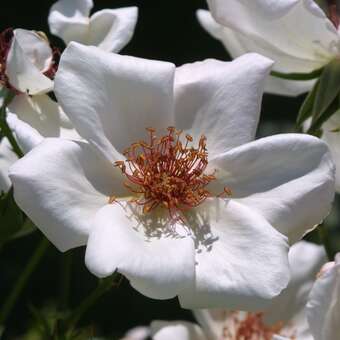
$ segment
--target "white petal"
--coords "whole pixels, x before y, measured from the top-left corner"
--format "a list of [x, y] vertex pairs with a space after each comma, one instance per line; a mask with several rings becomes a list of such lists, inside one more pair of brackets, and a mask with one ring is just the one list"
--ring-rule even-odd
[[270, 224], [289, 238], [291, 242], [296, 242], [309, 230], [321, 222], [329, 213], [334, 196], [334, 165], [327, 145], [315, 137], [299, 134], [282, 134], [261, 139], [226, 152], [210, 162], [211, 167], [218, 168], [216, 175], [221, 182], [219, 190], [225, 186], [232, 190], [232, 197], [261, 214]]
[[340, 255], [338, 254], [333, 267], [324, 273], [317, 279], [311, 292], [307, 306], [307, 315], [309, 323], [314, 339], [321, 340], [337, 340], [340, 333]]
[[58, 12], [68, 18], [75, 18], [73, 17], [80, 18], [89, 17], [90, 12], [93, 6], [93, 0], [71, 0], [73, 1], [65, 0], [58, 0], [51, 8], [51, 13], [55, 12], [54, 11]]
[[[243, 33], [239, 31], [217, 23], [208, 11], [200, 10], [197, 13], [198, 20], [205, 30], [222, 43], [232, 57], [232, 58], [236, 58], [243, 54], [251, 52], [256, 52], [276, 61], [274, 63], [273, 70], [285, 73], [289, 73], [298, 72], [296, 73], [310, 72], [323, 66], [327, 62], [329, 61], [329, 57], [325, 58], [312, 58], [309, 56], [303, 56], [292, 54], [281, 48], [272, 44], [263, 38]], [[260, 20], [261, 22], [269, 19]], [[287, 95], [284, 91], [283, 95]], [[267, 90], [271, 88], [266, 88]]]
[[[268, 0], [259, 0], [255, 2], [252, 0], [244, 0], [242, 1], [234, 0], [226, 2], [222, 0], [208, 0], [214, 19], [224, 26], [243, 34], [248, 38], [248, 42], [252, 40], [256, 41], [262, 51], [257, 50], [254, 43], [251, 50], [262, 54], [264, 49], [268, 49], [269, 54], [265, 53], [263, 55], [273, 58], [272, 54], [275, 50], [279, 53], [274, 60], [280, 62], [280, 54], [313, 61], [320, 67], [324, 65], [338, 53], [337, 45], [339, 41], [339, 37], [335, 28], [321, 9], [317, 6], [313, 0], [302, 0], [296, 1], [296, 4], [285, 6], [284, 10], [272, 6], [264, 18], [263, 11], [266, 7]], [[306, 69], [299, 72], [308, 72]], [[290, 69], [285, 72], [292, 72]]]
[[[37, 37], [32, 38], [32, 34], [36, 34], [29, 31], [20, 30], [14, 31], [14, 35], [10, 50], [9, 50], [6, 62], [6, 71], [10, 84], [19, 91], [33, 95], [49, 92], [53, 87], [53, 82], [42, 73], [41, 67], [47, 63], [46, 59], [47, 53], [45, 44], [48, 44], [44, 40], [39, 43], [32, 43], [32, 40], [37, 40]], [[33, 44], [29, 49], [27, 45], [31, 43]]]
[[316, 80], [301, 81], [297, 81], [282, 79], [273, 76], [267, 77], [265, 88], [265, 92], [267, 93], [286, 96], [297, 96], [304, 93], [308, 92], [314, 87]]
[[49, 239], [54, 244], [62, 251], [85, 244], [88, 236], [92, 221], [98, 209], [106, 204], [108, 197], [112, 195], [114, 190], [122, 190], [115, 168], [105, 160], [98, 157], [88, 144], [69, 141], [61, 139], [46, 139], [24, 157], [15, 163], [10, 170], [10, 177], [13, 183], [15, 200], [23, 210]]
[[9, 112], [17, 116], [17, 118], [30, 126], [34, 129], [41, 135], [44, 137], [64, 137], [63, 134], [67, 134], [67, 130], [72, 130], [75, 138], [76, 134], [64, 120], [64, 114], [62, 111], [60, 106], [54, 101], [50, 99], [48, 95], [39, 95], [31, 97], [24, 94], [20, 95], [17, 95], [8, 106]]
[[16, 29], [14, 32], [14, 37], [24, 52], [31, 62], [33, 64], [42, 72], [48, 70], [52, 61], [52, 50], [47, 40], [45, 39], [36, 32], [22, 29]]
[[17, 160], [17, 156], [16, 155], [13, 151], [9, 142], [6, 138], [2, 138], [0, 142], [0, 193], [2, 192], [6, 192], [10, 189], [11, 183], [8, 174], [10, 166]]
[[291, 272], [291, 280], [287, 288], [276, 298], [274, 298], [269, 308], [265, 309], [265, 319], [267, 323], [274, 324], [281, 321], [285, 322], [285, 327], [287, 332], [295, 332], [297, 339], [312, 339], [306, 316], [305, 308], [309, 294], [315, 279], [321, 267], [326, 261], [326, 255], [323, 246], [319, 246], [305, 241], [301, 241], [292, 246], [289, 253], [289, 261]]
[[22, 120], [18, 119], [16, 115], [8, 112], [6, 117], [9, 126], [14, 134], [16, 139], [18, 142], [23, 153], [27, 153], [35, 147], [42, 142], [43, 138], [36, 130]]
[[[17, 129], [17, 137], [25, 144], [24, 139], [30, 135], [24, 131], [30, 132], [26, 128], [22, 129], [20, 126], [24, 127], [28, 125], [32, 130], [36, 130], [35, 136], [37, 133], [44, 137], [58, 137], [76, 140], [80, 140], [80, 137], [73, 127], [71, 123], [59, 105], [48, 96], [46, 95], [42, 95], [30, 97], [23, 94], [14, 97], [13, 101], [8, 105], [9, 112], [16, 116], [15, 124]], [[21, 125], [19, 121], [23, 123]], [[28, 142], [30, 144], [29, 139]]]
[[116, 159], [117, 154], [113, 146], [120, 151], [131, 145], [132, 143], [147, 137], [145, 129], [150, 126], [157, 129], [173, 125], [173, 82], [175, 66], [169, 63], [154, 61], [109, 53], [102, 51], [97, 48], [84, 46], [72, 42], [63, 53], [55, 81], [55, 92], [59, 102], [81, 136], [92, 143], [112, 161]]
[[249, 6], [249, 10], [255, 10], [256, 14], [260, 15], [264, 18], [272, 17], [273, 18], [279, 17], [286, 14], [297, 4], [299, 0], [283, 0], [279, 1], [275, 0], [255, 0], [251, 1], [245, 0], [240, 0], [245, 6]]
[[153, 334], [152, 339], [155, 340], [175, 340], [173, 339], [180, 340], [209, 340], [204, 334], [199, 326], [190, 322], [180, 321], [174, 321], [170, 322], [162, 321], [154, 321], [151, 325], [152, 332]]
[[228, 149], [245, 143], [254, 139], [258, 122], [265, 79], [271, 68], [272, 62], [268, 59], [256, 54], [247, 54], [231, 62], [224, 62], [213, 60], [184, 65], [176, 70], [175, 86], [176, 114], [176, 127], [183, 129], [191, 129], [192, 134], [197, 138], [202, 134], [206, 135], [209, 153], [211, 157]]
[[332, 154], [333, 159], [335, 163], [337, 171], [336, 172], [336, 176], [335, 187], [337, 192], [340, 193], [340, 132], [336, 130], [340, 129], [340, 115], [333, 115], [330, 119], [326, 121], [322, 127], [323, 131], [322, 138], [328, 145]]
[[150, 329], [151, 328], [147, 327], [138, 326], [128, 331], [122, 339], [119, 340], [148, 340], [150, 335]]
[[198, 310], [194, 310], [193, 313], [196, 319], [201, 326], [207, 336], [212, 339], [219, 339], [225, 327], [227, 318], [231, 312], [224, 309], [200, 309]]
[[[100, 210], [96, 216], [93, 228], [90, 233], [86, 251], [86, 264], [91, 272], [100, 277], [108, 276], [117, 270], [129, 279], [132, 286], [146, 296], [157, 299], [165, 299], [172, 298], [180, 293], [190, 285], [193, 280], [195, 262], [193, 240], [189, 237], [176, 237], [165, 233], [165, 226], [157, 226], [157, 221], [151, 218], [147, 222], [136, 219], [126, 205], [116, 203], [106, 206]], [[152, 229], [153, 224], [160, 229], [154, 237], [145, 232], [143, 223], [148, 223]]]
[[[301, 241], [291, 247], [289, 254], [289, 261], [291, 273], [291, 280], [287, 288], [277, 297], [273, 299], [269, 307], [264, 310], [265, 323], [269, 326], [283, 321], [284, 328], [279, 334], [287, 336], [287, 339], [294, 334], [298, 340], [313, 340], [310, 333], [304, 309], [307, 302], [308, 295], [313, 284], [315, 278], [321, 266], [326, 260], [326, 255], [323, 247], [303, 241]], [[206, 334], [212, 339], [219, 339], [223, 333], [225, 328], [234, 324], [235, 313], [224, 309], [209, 310], [195, 310], [194, 314], [196, 318]]]
[[61, 38], [67, 44], [71, 41], [86, 42], [88, 38], [89, 28], [89, 17], [90, 11], [93, 6], [93, 0], [59, 0], [51, 7], [48, 19], [48, 21], [51, 33]]
[[233, 200], [226, 201], [221, 199], [214, 199], [198, 207], [198, 215], [202, 215], [201, 220], [195, 228], [197, 235], [196, 242], [202, 243], [201, 250], [196, 255], [196, 277], [192, 288], [180, 295], [181, 305], [185, 308], [213, 308], [224, 307], [230, 309], [237, 309], [250, 310], [262, 308], [269, 303], [272, 298], [276, 296], [287, 286], [289, 279], [288, 254], [288, 246], [286, 237], [275, 230], [263, 217], [252, 210]]
[[132, 38], [137, 21], [138, 11], [138, 7], [128, 7], [111, 10], [107, 9], [95, 13], [90, 19], [89, 38], [86, 44], [96, 46], [108, 52], [119, 52]]

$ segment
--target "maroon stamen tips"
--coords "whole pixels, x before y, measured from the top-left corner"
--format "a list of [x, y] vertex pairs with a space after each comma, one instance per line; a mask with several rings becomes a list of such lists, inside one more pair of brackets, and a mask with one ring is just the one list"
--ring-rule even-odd
[[340, 22], [339, 11], [336, 0], [328, 0], [328, 12], [329, 10], [328, 16], [330, 20], [336, 28], [337, 29], [339, 28]]
[[[283, 326], [283, 322], [279, 322], [271, 326], [265, 325], [263, 318], [263, 313], [259, 312], [255, 313], [246, 313], [244, 317], [240, 317], [241, 312], [232, 312], [229, 317], [229, 323], [223, 330], [222, 339], [229, 340], [269, 340], [273, 339], [273, 336], [282, 334]], [[291, 339], [295, 339], [297, 338], [293, 335], [288, 337]]]
[[14, 34], [12, 28], [7, 28], [7, 29], [0, 33], [0, 84], [5, 87], [17, 93], [18, 91], [14, 88], [11, 85], [6, 74], [6, 64], [7, 58], [12, 42]]
[[337, 29], [339, 28], [340, 22], [339, 14], [338, 14], [336, 5], [335, 4], [329, 7], [329, 18], [336, 28]]
[[61, 53], [59, 49], [55, 47], [51, 47], [52, 49], [52, 59], [49, 67], [44, 73], [44, 75], [52, 80], [53, 80], [58, 69]]

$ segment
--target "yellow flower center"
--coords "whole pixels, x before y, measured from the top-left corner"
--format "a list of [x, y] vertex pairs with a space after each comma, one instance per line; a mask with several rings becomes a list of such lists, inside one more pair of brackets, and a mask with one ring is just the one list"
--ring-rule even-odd
[[[208, 154], [206, 146], [206, 137], [203, 135], [199, 138], [198, 147], [193, 146], [193, 138], [187, 134], [183, 142], [181, 141], [182, 131], [177, 130], [173, 127], [168, 127], [166, 136], [156, 137], [154, 128], [147, 128], [149, 135], [149, 142], [141, 141], [133, 144], [124, 151], [126, 161], [118, 161], [114, 164], [120, 168], [127, 179], [124, 184], [127, 189], [132, 192], [136, 198], [131, 201], [143, 207], [143, 212], [147, 213], [159, 207], [163, 207], [167, 209], [172, 220], [184, 222], [184, 212], [189, 209], [196, 207], [202, 203], [209, 197], [213, 196], [207, 188], [208, 184], [216, 180], [215, 173], [207, 174], [205, 172], [208, 165]], [[223, 192], [216, 196], [231, 195], [230, 189], [224, 188]], [[112, 196], [109, 201], [113, 203], [116, 199]]]

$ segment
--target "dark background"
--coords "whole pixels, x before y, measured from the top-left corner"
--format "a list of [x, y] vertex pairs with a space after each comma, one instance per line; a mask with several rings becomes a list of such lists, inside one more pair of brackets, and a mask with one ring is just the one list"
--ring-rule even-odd
[[[134, 5], [139, 7], [139, 18], [134, 36], [131, 42], [121, 53], [140, 57], [170, 61], [178, 65], [208, 58], [215, 58], [229, 61], [229, 56], [220, 43], [209, 36], [199, 25], [195, 17], [195, 10], [207, 7], [204, 0], [172, 0], [168, 1], [154, 0], [132, 1], [96, 0], [94, 11], [104, 8], [114, 8]], [[121, 334], [128, 329], [137, 325], [148, 325], [153, 319], [192, 319], [191, 313], [180, 308], [176, 299], [168, 301], [158, 301], [145, 298], [130, 287], [128, 281], [124, 279], [119, 289], [114, 289], [97, 303], [82, 319], [81, 325], [94, 324], [96, 334]], [[19, 334], [27, 331], [32, 318], [27, 305], [31, 304], [38, 308], [48, 311], [49, 307], [57, 302], [60, 288], [59, 273], [61, 255], [52, 245], [43, 261], [32, 277], [12, 315], [5, 338], [13, 338], [13, 334]], [[43, 0], [36, 1], [1, 0], [0, 9], [0, 31], [8, 27], [31, 29], [44, 31], [49, 37], [53, 45], [64, 48], [63, 42], [57, 38], [50, 35], [47, 24], [47, 16], [51, 5], [55, 1]], [[41, 238], [40, 231], [8, 245], [0, 252], [0, 298], [1, 301], [10, 290], [28, 259]], [[303, 97], [295, 99], [265, 95], [261, 123], [261, 135], [289, 130], [293, 123]], [[70, 304], [73, 308], [96, 286], [96, 280], [87, 270], [84, 264], [84, 248], [73, 250], [72, 269], [72, 276]]]

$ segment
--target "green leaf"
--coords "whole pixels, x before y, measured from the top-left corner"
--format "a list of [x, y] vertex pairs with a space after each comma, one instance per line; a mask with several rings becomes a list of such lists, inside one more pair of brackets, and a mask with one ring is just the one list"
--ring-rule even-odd
[[23, 215], [21, 211], [14, 201], [13, 192], [12, 188], [8, 193], [4, 194], [3, 192], [0, 196], [0, 245], [2, 245], [15, 234], [19, 231], [23, 223]]
[[310, 117], [312, 116], [314, 103], [316, 94], [319, 84], [319, 79], [315, 84], [313, 88], [308, 94], [305, 99], [299, 111], [296, 123], [297, 127], [301, 127], [304, 122]]
[[15, 95], [12, 91], [7, 91], [0, 109], [0, 125], [1, 135], [7, 138], [11, 145], [13, 150], [17, 155], [19, 158], [23, 157], [23, 153], [16, 140], [14, 136], [12, 131], [8, 125], [6, 118], [6, 109], [9, 103], [11, 102]]
[[36, 231], [37, 231], [37, 227], [34, 224], [29, 218], [26, 218], [26, 220], [22, 226], [19, 231], [12, 235], [8, 241], [16, 240], [17, 239], [27, 236]]
[[326, 121], [332, 116], [336, 114], [340, 114], [340, 111], [337, 99], [336, 98], [324, 113], [323, 111], [323, 114], [318, 116], [314, 121], [313, 119], [311, 125], [307, 133], [310, 134], [318, 136], [319, 136], [318, 132], [321, 128], [322, 124]]
[[45, 313], [39, 311], [33, 304], [29, 304], [28, 307], [29, 309], [31, 314], [35, 320], [36, 323], [39, 329], [39, 332], [43, 338], [47, 338], [45, 339], [51, 338], [52, 330], [50, 326], [49, 321], [45, 316]]
[[326, 65], [320, 77], [319, 81], [319, 85], [316, 92], [315, 97], [313, 109], [313, 115], [312, 124], [315, 124], [316, 121], [325, 121], [325, 119], [321, 117], [326, 114], [327, 119], [333, 114], [329, 110], [330, 106], [333, 105], [333, 113], [337, 110], [339, 106], [337, 100], [335, 105], [334, 102], [340, 92], [340, 61], [335, 59]]
[[323, 70], [323, 68], [321, 68], [308, 73], [283, 73], [275, 71], [272, 71], [271, 74], [272, 76], [283, 79], [290, 80], [296, 80], [305, 81], [314, 79], [318, 78], [321, 74]]
[[0, 98], [2, 98], [6, 96], [7, 92], [8, 91], [6, 87], [1, 87], [0, 90]]

